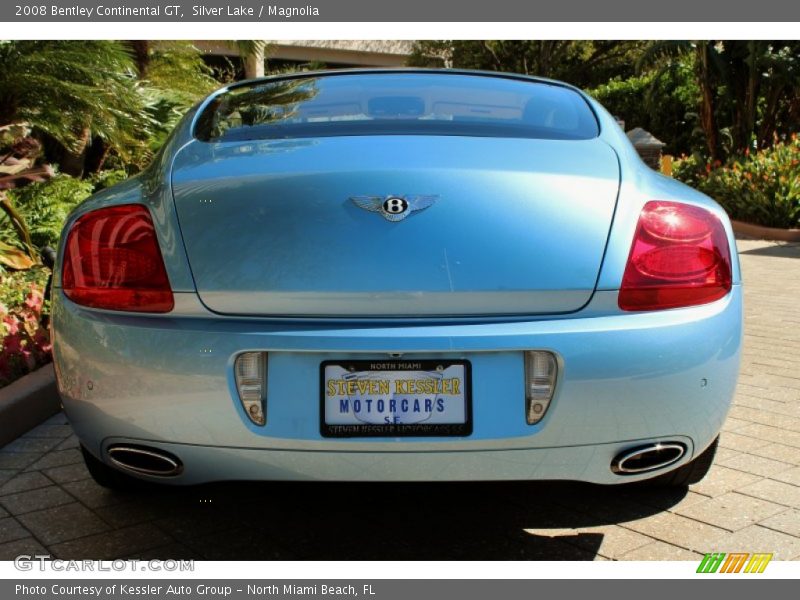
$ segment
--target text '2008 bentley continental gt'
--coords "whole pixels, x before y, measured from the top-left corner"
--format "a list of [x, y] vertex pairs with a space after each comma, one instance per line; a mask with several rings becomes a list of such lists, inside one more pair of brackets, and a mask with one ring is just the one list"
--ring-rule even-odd
[[730, 222], [721, 207], [704, 195], [650, 169], [642, 162], [615, 120], [594, 99], [567, 84], [525, 76], [453, 70], [384, 70], [307, 73], [236, 83], [214, 93], [186, 115], [148, 169], [139, 176], [96, 194], [77, 208], [66, 223], [53, 280], [54, 350], [59, 389], [92, 475], [107, 486], [145, 480], [185, 485], [224, 480], [572, 480], [614, 485], [646, 479], [683, 486], [700, 480], [709, 468], [733, 394], [739, 365], [742, 324], [740, 273]]

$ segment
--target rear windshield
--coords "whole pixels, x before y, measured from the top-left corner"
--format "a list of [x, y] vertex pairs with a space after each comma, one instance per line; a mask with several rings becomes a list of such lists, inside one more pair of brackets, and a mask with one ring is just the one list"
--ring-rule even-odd
[[231, 89], [215, 98], [198, 117], [195, 136], [204, 141], [218, 141], [364, 135], [451, 135], [576, 140], [597, 137], [599, 129], [594, 114], [582, 96], [569, 88], [543, 83], [489, 76], [453, 74], [381, 73], [320, 76], [268, 81]]

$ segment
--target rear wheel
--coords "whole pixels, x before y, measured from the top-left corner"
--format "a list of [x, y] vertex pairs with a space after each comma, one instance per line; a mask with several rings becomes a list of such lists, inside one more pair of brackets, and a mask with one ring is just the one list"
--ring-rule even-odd
[[81, 444], [81, 451], [88, 471], [96, 483], [106, 488], [118, 491], [133, 491], [141, 489], [147, 485], [145, 482], [119, 471], [107, 465], [97, 458]]
[[665, 473], [645, 482], [647, 484], [653, 486], [678, 487], [685, 487], [700, 482], [708, 473], [712, 465], [716, 452], [719, 440], [718, 436], [705, 451], [688, 463], [672, 471]]

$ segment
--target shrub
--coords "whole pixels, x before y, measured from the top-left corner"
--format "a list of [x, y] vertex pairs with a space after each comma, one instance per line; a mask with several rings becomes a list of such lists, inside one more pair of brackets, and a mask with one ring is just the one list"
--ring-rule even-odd
[[98, 172], [92, 175], [91, 180], [94, 186], [94, 192], [102, 190], [117, 184], [127, 179], [129, 175], [124, 169], [109, 169]]
[[707, 159], [699, 154], [696, 153], [689, 156], [683, 156], [673, 162], [672, 176], [682, 182], [694, 188], [700, 189], [703, 181], [710, 171], [710, 164]]
[[674, 173], [675, 177], [699, 189], [719, 202], [734, 219], [771, 227], [790, 228], [800, 227], [800, 141], [795, 133], [788, 142], [779, 142], [770, 148], [732, 160], [726, 165], [713, 165], [694, 156], [678, 161]]
[[[92, 181], [76, 179], [63, 174], [46, 181], [31, 184], [21, 188], [7, 191], [17, 211], [21, 214], [28, 226], [33, 245], [40, 249], [44, 246], [56, 246], [65, 220], [72, 209], [92, 193], [94, 187]], [[17, 243], [12, 231], [4, 227], [0, 234], [0, 240], [12, 245]]]
[[51, 344], [48, 329], [42, 325], [42, 316], [46, 309], [43, 298], [43, 290], [49, 271], [40, 268], [13, 273], [0, 273], [0, 387], [1, 387], [51, 361]]
[[652, 72], [624, 79], [615, 78], [602, 85], [588, 91], [595, 98], [613, 115], [625, 121], [625, 128], [629, 130], [640, 126], [667, 144], [665, 154], [680, 154], [702, 145], [702, 135], [697, 126], [696, 110], [698, 91], [692, 77], [691, 64], [678, 63], [671, 69], [656, 73]]

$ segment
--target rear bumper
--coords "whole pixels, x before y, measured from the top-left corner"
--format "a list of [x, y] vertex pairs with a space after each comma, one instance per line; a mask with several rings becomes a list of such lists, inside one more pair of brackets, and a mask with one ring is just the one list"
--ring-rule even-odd
[[[689, 450], [677, 467], [704, 449], [718, 435], [734, 394], [741, 341], [741, 289], [737, 285], [726, 298], [705, 306], [656, 313], [620, 314], [613, 310], [615, 293], [599, 291], [582, 315], [512, 323], [413, 325], [321, 325], [221, 318], [212, 315], [149, 317], [103, 313], [79, 308], [54, 291], [55, 360], [64, 407], [84, 446], [100, 458], [111, 443], [136, 442], [170, 451], [183, 461], [185, 469], [172, 483], [194, 483], [227, 479], [433, 480], [558, 479], [619, 483], [647, 476], [620, 477], [609, 470], [611, 459], [621, 451], [652, 441], [681, 441]], [[406, 358], [446, 357], [470, 360], [473, 380], [473, 434], [460, 438], [328, 439], [319, 434], [319, 363], [328, 359], [387, 357], [387, 353], [402, 353]], [[231, 366], [237, 353], [254, 350], [270, 352], [266, 427], [257, 427], [247, 420], [236, 398]], [[545, 418], [535, 426], [525, 424], [523, 349], [546, 349], [557, 353], [562, 367], [554, 398]]]
[[[146, 444], [168, 452], [180, 458], [186, 467], [179, 477], [159, 480], [187, 485], [227, 480], [300, 480], [351, 481], [477, 481], [504, 480], [559, 480], [586, 481], [603, 484], [621, 483], [644, 478], [634, 476], [622, 477], [612, 474], [608, 467], [617, 454], [641, 442], [625, 442], [565, 447], [504, 450], [418, 451], [389, 452], [320, 450], [275, 450], [160, 443], [122, 438], [109, 438], [103, 442], [103, 448], [116, 444]], [[686, 456], [670, 467], [676, 467], [689, 461], [693, 451], [691, 438], [679, 436], [664, 438], [648, 438], [648, 441], [677, 441], [688, 447]]]

